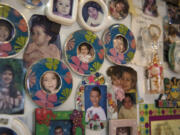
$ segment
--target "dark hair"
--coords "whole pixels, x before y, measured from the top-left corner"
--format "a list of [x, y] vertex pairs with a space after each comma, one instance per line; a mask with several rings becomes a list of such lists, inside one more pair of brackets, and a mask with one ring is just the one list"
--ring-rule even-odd
[[[153, 2], [151, 6], [151, 11], [154, 16], [158, 16], [158, 14], [156, 4], [156, 0], [153, 0]], [[143, 11], [144, 13], [146, 8], [149, 4], [149, 0], [144, 0]]]
[[[15, 85], [14, 76], [15, 75], [14, 70], [11, 65], [4, 65], [2, 69], [1, 70], [1, 75], [6, 71], [11, 71], [12, 73], [12, 81], [10, 83], [9, 89], [10, 89], [9, 93], [10, 97], [12, 97], [16, 98], [18, 94], [17, 93], [18, 90], [17, 89]], [[2, 86], [3, 88], [3, 84], [1, 84]]]
[[2, 134], [13, 135], [14, 135], [14, 131], [8, 128], [0, 128], [0, 135]]
[[93, 87], [91, 91], [95, 91], [99, 93], [100, 97], [101, 95], [101, 91], [99, 87], [98, 86], [94, 86], [96, 87]]
[[[46, 72], [42, 75], [42, 76], [40, 80], [42, 88], [45, 92], [50, 93], [52, 93], [50, 91], [46, 89], [43, 83], [44, 77], [46, 73], [49, 73], [48, 71]], [[57, 80], [56, 90], [57, 89], [58, 89], [61, 83], [60, 77], [59, 77], [57, 73], [53, 72], [50, 71], [51, 74], [52, 72], [55, 76]]]
[[124, 4], [124, 7], [122, 11], [123, 11], [123, 14], [119, 14], [123, 17], [125, 17], [128, 13], [129, 9], [129, 5], [127, 1], [128, 0], [114, 0], [115, 4], [116, 7], [116, 4], [120, 3]]
[[58, 129], [62, 129], [62, 130], [64, 129], [60, 126], [56, 126], [54, 130], [54, 131]]
[[172, 35], [170, 36], [177, 34], [177, 29], [175, 27], [171, 26], [169, 26], [168, 31], [168, 35]]
[[59, 33], [60, 27], [61, 26], [49, 20], [46, 16], [40, 15], [33, 15], [31, 18], [31, 34], [33, 34], [33, 29], [35, 26], [39, 26], [43, 28], [45, 33], [51, 37], [51, 41], [50, 39], [49, 43], [54, 43], [56, 40]]
[[122, 102], [124, 105], [125, 99], [125, 98], [129, 97], [131, 99], [132, 105], [134, 100], [133, 97], [130, 93], [125, 93], [125, 97]]
[[124, 37], [120, 35], [119, 35], [115, 37], [114, 40], [118, 39], [123, 41], [124, 47], [123, 53], [126, 49], [127, 51], [128, 43], [125, 37]]
[[78, 48], [81, 53], [81, 48], [84, 46], [86, 46], [88, 50], [88, 54], [89, 54], [92, 47], [91, 48], [91, 44], [90, 46], [89, 44], [85, 42], [85, 43], [80, 44]]
[[[58, 0], [54, 0], [53, 3], [53, 12], [57, 12], [57, 10], [56, 5]], [[69, 15], [72, 16], [72, 12], [73, 8], [72, 9], [73, 5], [73, 0], [70, 0], [70, 6], [71, 6], [70, 10]], [[62, 0], [64, 1], [66, 0]]]
[[96, 10], [102, 13], [103, 13], [102, 7], [96, 2], [92, 1], [88, 1], [84, 6], [83, 8], [82, 15], [86, 23], [87, 21], [89, 16], [88, 12], [88, 8], [91, 7], [95, 8]]
[[4, 41], [6, 41], [10, 40], [14, 32], [13, 26], [7, 21], [2, 19], [0, 19], [0, 26], [4, 26], [8, 29], [9, 33], [9, 34], [6, 40]]
[[122, 73], [123, 69], [121, 69], [125, 67], [122, 66], [117, 65], [109, 67], [107, 71], [106, 70], [107, 75], [111, 77], [114, 76], [116, 76], [119, 80], [122, 76]]

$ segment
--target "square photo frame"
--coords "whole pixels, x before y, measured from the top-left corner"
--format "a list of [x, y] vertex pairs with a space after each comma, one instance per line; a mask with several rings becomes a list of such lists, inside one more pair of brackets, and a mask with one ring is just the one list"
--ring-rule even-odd
[[179, 126], [180, 118], [180, 108], [156, 108], [154, 104], [140, 104], [139, 107], [139, 116], [140, 124], [139, 122], [140, 129], [140, 133], [144, 135], [155, 135], [159, 134], [160, 135], [164, 135], [167, 133], [168, 135], [173, 134], [175, 135], [180, 133], [180, 124]]
[[84, 135], [85, 131], [85, 114], [84, 112], [75, 110], [71, 111], [54, 111], [41, 108], [37, 108], [35, 111], [35, 122], [36, 124], [35, 129], [36, 129], [35, 131], [37, 135], [59, 135], [60, 133], [64, 135]]
[[126, 119], [124, 120], [110, 120], [109, 123], [109, 134], [112, 135], [137, 135], [137, 121], [134, 119], [129, 120], [131, 119]]

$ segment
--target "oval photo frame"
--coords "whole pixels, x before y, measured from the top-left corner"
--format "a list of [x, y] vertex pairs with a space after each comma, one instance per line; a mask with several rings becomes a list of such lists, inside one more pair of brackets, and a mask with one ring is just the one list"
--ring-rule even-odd
[[[102, 65], [104, 61], [104, 49], [100, 39], [99, 39], [97, 35], [90, 31], [84, 30], [80, 30], [71, 34], [66, 42], [65, 49], [65, 53], [66, 61], [73, 71], [80, 75], [88, 75], [93, 74], [99, 70]], [[83, 60], [84, 58], [84, 61], [82, 60], [80, 55], [83, 55], [83, 49], [81, 48], [82, 51], [79, 50], [79, 52], [82, 52], [78, 54], [78, 52], [77, 50], [81, 47], [78, 47], [82, 45], [84, 44], [88, 50], [88, 53], [89, 54], [84, 55]], [[91, 46], [91, 50], [90, 48], [88, 49], [88, 47], [89, 46]], [[92, 53], [92, 52], [94, 52], [93, 56]], [[94, 51], [91, 51], [92, 50]]]
[[[136, 45], [134, 36], [132, 32], [125, 25], [121, 24], [113, 24], [115, 25], [111, 25], [104, 33], [103, 38], [104, 45], [106, 49], [106, 55], [109, 60], [113, 63], [118, 65], [122, 64], [126, 64], [130, 62], [133, 58], [136, 50]], [[121, 46], [124, 46], [125, 50], [121, 52], [118, 52], [117, 50], [121, 51], [120, 50], [121, 47], [119, 45], [121, 44]], [[114, 43], [115, 45], [117, 42], [117, 48], [114, 47]], [[118, 37], [122, 37], [120, 38], [118, 39]], [[120, 42], [121, 42], [123, 43], [119, 43]], [[118, 40], [116, 40], [117, 38]]]
[[[56, 107], [60, 105], [65, 102], [70, 95], [72, 90], [72, 76], [69, 70], [65, 64], [60, 61], [56, 59], [51, 58], [47, 58], [39, 61], [32, 65], [28, 71], [27, 75], [26, 76], [26, 87], [28, 91], [28, 92], [32, 99], [38, 106], [47, 108], [51, 108]], [[52, 86], [47, 86], [48, 81], [47, 77], [52, 78], [54, 78], [52, 80], [56, 79], [56, 83], [52, 82], [49, 84]], [[58, 82], [57, 76], [53, 73], [55, 73], [60, 77]], [[56, 89], [56, 91], [52, 93], [52, 89]], [[54, 88], [53, 84], [56, 85], [56, 88]], [[43, 87], [42, 88], [42, 83], [45, 86]], [[46, 77], [43, 76], [47, 75], [46, 76]], [[46, 74], [49, 73], [48, 75]], [[47, 89], [42, 89], [45, 88]], [[43, 78], [43, 82], [42, 80]]]

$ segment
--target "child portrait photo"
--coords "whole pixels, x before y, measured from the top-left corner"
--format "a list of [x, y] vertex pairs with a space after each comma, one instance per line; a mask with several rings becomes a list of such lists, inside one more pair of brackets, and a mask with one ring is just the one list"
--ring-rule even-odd
[[49, 135], [72, 135], [72, 130], [73, 124], [71, 120], [51, 120], [50, 123], [50, 128], [49, 133], [50, 131]]
[[116, 129], [116, 135], [131, 135], [130, 127], [119, 127], [117, 128]]
[[84, 6], [82, 10], [82, 15], [84, 20], [88, 25], [92, 27], [96, 27], [100, 25], [102, 22], [104, 17], [104, 13], [102, 8], [99, 4], [99, 3], [92, 1], [88, 1], [90, 2], [87, 2]]
[[85, 118], [86, 122], [95, 121], [106, 121], [107, 119], [107, 86], [105, 85], [86, 85], [85, 88], [84, 98], [85, 100], [85, 108], [86, 116]]
[[4, 127], [0, 127], [0, 135], [17, 135], [12, 129]]
[[144, 0], [143, 9], [144, 14], [155, 17], [159, 16], [158, 15], [158, 8], [156, 2], [156, 0]]
[[73, 1], [74, 0], [54, 0], [53, 3], [53, 12], [55, 15], [67, 18], [71, 18], [72, 16]]
[[114, 19], [123, 19], [128, 15], [129, 9], [129, 5], [127, 0], [110, 0], [109, 5], [109, 11], [111, 15]]
[[93, 47], [89, 44], [85, 42], [85, 43], [80, 44], [77, 49], [77, 56], [80, 60], [81, 61], [84, 63], [88, 63], [92, 61], [94, 58], [95, 53]]
[[40, 15], [33, 15], [30, 19], [30, 33], [31, 31], [30, 41], [27, 46], [24, 53], [23, 60], [24, 58], [25, 67], [27, 68], [37, 61], [44, 58], [55, 58], [59, 60], [61, 59], [61, 53], [59, 37], [60, 25], [49, 20], [48, 19], [46, 16]]
[[21, 60], [15, 59], [11, 59], [7, 60], [1, 59], [3, 60], [0, 60], [1, 65], [0, 66], [0, 113], [7, 114], [22, 114], [24, 111], [24, 87], [23, 83], [24, 79], [23, 62]]

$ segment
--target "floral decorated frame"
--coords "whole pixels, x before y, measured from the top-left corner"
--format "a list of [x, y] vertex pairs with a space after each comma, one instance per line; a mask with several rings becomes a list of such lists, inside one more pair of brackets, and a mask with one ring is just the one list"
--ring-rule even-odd
[[151, 127], [153, 126], [157, 123], [153, 123], [154, 121], [158, 123], [159, 122], [163, 120], [172, 121], [170, 120], [176, 119], [180, 119], [180, 108], [156, 108], [154, 104], [140, 104], [139, 107], [139, 121], [140, 119], [139, 124], [140, 133], [143, 135], [151, 135], [155, 130], [155, 129]]
[[[113, 24], [106, 30], [105, 30], [103, 38], [104, 45], [106, 49], [106, 55], [109, 60], [113, 63], [120, 65], [121, 64], [126, 64], [130, 62], [133, 58], [136, 50], [136, 46], [135, 39], [133, 35], [133, 34], [129, 28], [122, 24]], [[113, 43], [114, 38], [116, 38], [116, 36], [120, 36], [119, 35], [123, 37], [128, 41], [128, 45], [127, 46], [126, 51], [120, 54], [116, 54], [115, 49]]]
[[7, 48], [7, 45], [9, 45], [9, 47], [8, 51], [2, 50], [0, 50], [4, 52], [7, 54], [1, 53], [0, 57], [3, 58], [7, 58], [12, 57], [16, 55], [22, 51], [26, 45], [29, 39], [29, 30], [27, 22], [23, 16], [22, 14], [21, 14], [15, 9], [5, 4], [0, 3], [0, 17], [1, 19], [6, 21], [10, 23], [13, 27], [14, 31], [13, 30], [13, 34], [10, 40], [6, 42], [1, 43], [1, 47], [2, 45]]
[[[90, 75], [95, 73], [99, 70], [102, 65], [104, 61], [104, 49], [101, 41], [96, 34], [90, 31], [84, 30], [79, 30], [70, 35], [66, 43], [65, 49], [65, 53], [66, 59], [69, 65], [73, 71], [80, 75]], [[93, 48], [95, 52], [94, 57], [94, 58], [91, 62], [87, 63], [82, 62], [77, 56], [77, 50], [79, 45], [83, 43], [87, 43], [90, 44]]]
[[[36, 96], [36, 92], [40, 91], [41, 90], [41, 86], [40, 81], [41, 77], [45, 72], [50, 71], [56, 72], [60, 77], [61, 79], [61, 87], [59, 87], [59, 91], [56, 93], [57, 99], [57, 101], [53, 103], [53, 107], [55, 107], [60, 105], [65, 102], [70, 95], [72, 90], [72, 77], [71, 73], [66, 65], [62, 62], [56, 59], [52, 58], [46, 58], [39, 61], [30, 67], [26, 76], [26, 86], [29, 93], [31, 97], [34, 102], [38, 100]], [[43, 107], [52, 108], [52, 107], [44, 106], [40, 106]]]
[[36, 123], [35, 127], [36, 129], [36, 134], [39, 135], [49, 135], [50, 133], [50, 129], [52, 128], [54, 128], [50, 126], [51, 121], [65, 120], [72, 121], [72, 125], [73, 123], [71, 134], [74, 135], [85, 135], [85, 113], [80, 111], [75, 110], [71, 111], [54, 111], [41, 108], [37, 108], [35, 111]]

